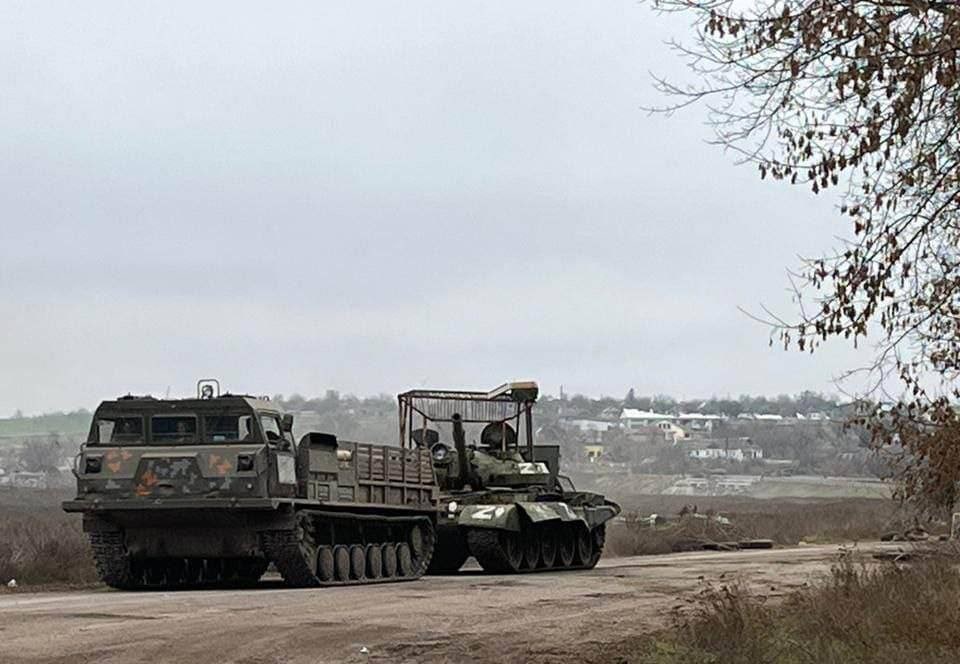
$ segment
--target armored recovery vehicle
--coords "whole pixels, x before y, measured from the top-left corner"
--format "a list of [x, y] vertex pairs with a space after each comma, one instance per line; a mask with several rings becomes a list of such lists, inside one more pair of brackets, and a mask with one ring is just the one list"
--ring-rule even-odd
[[410, 439], [417, 447], [430, 449], [441, 490], [436, 546], [429, 573], [450, 573], [459, 569], [471, 554], [487, 572], [506, 573], [593, 568], [600, 558], [605, 540], [605, 523], [620, 512], [620, 506], [595, 493], [576, 491], [569, 479], [559, 474], [559, 445], [534, 445], [533, 408], [539, 395], [536, 382], [511, 382], [487, 393], [462, 391], [416, 390], [398, 395], [400, 440]]
[[102, 403], [95, 412], [89, 437], [76, 458], [77, 497], [62, 504], [66, 512], [81, 512], [99, 574], [107, 585], [124, 589], [253, 583], [273, 563], [287, 584], [301, 587], [411, 580], [424, 574], [434, 549], [438, 488], [428, 450], [340, 441], [332, 435], [310, 432], [294, 443], [293, 419], [264, 398], [219, 394], [219, 386], [209, 382], [198, 386], [198, 398], [172, 400], [129, 396]]

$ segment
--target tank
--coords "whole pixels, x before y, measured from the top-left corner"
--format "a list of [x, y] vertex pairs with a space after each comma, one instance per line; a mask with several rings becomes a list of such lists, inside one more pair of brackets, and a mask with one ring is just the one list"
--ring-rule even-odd
[[434, 549], [439, 494], [429, 450], [343, 441], [329, 434], [309, 433], [294, 442], [292, 415], [282, 413], [269, 399], [220, 393], [215, 380], [199, 384], [197, 398], [167, 399], [128, 396], [101, 403], [95, 412], [89, 435], [76, 459], [77, 497], [62, 504], [65, 511], [81, 513], [100, 578], [111, 587], [128, 589], [254, 584], [272, 563], [287, 585], [302, 587], [414, 580], [426, 571]]
[[511, 382], [489, 392], [434, 390], [414, 390], [398, 395], [401, 440], [409, 439], [415, 448], [430, 451], [441, 492], [436, 526], [437, 542], [429, 573], [453, 573], [472, 555], [486, 572], [509, 573], [586, 569], [596, 566], [605, 544], [605, 523], [620, 513], [620, 506], [597, 493], [577, 491], [569, 479], [559, 473], [559, 446], [534, 444], [533, 410], [540, 392], [536, 382]]

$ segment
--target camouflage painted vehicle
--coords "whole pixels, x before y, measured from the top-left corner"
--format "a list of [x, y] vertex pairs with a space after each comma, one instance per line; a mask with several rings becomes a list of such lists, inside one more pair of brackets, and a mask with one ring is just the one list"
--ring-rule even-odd
[[[508, 573], [592, 568], [600, 558], [605, 541], [605, 523], [620, 512], [620, 507], [596, 493], [576, 491], [569, 479], [559, 474], [559, 446], [534, 445], [532, 409], [538, 397], [538, 385], [532, 382], [506, 384], [488, 393], [457, 391], [415, 390], [399, 395], [401, 440], [409, 438], [421, 449], [429, 447], [441, 489], [440, 510], [437, 525], [437, 543], [429, 573], [449, 573], [458, 570], [471, 554], [487, 572]], [[524, 444], [520, 444], [519, 433], [524, 433]]]
[[331, 435], [308, 432], [296, 445], [292, 436], [293, 420], [264, 398], [220, 394], [209, 383], [198, 387], [198, 398], [173, 400], [129, 396], [102, 403], [95, 412], [90, 433], [76, 460], [77, 497], [63, 504], [65, 511], [82, 513], [99, 574], [106, 584], [123, 589], [255, 583], [272, 562], [287, 584], [300, 587], [410, 580], [423, 575], [434, 552], [438, 491], [429, 451], [342, 441]]

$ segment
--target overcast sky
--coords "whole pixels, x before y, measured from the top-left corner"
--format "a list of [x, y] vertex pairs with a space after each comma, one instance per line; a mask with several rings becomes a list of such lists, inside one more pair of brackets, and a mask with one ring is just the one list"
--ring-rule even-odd
[[831, 380], [855, 359], [842, 345], [814, 357], [767, 347], [768, 330], [739, 313], [738, 306], [792, 312], [785, 271], [847, 231], [828, 201], [759, 178], [713, 145], [700, 108], [671, 117], [650, 117], [640, 107], [663, 102], [652, 87], [650, 71], [683, 78], [685, 70], [662, 41], [685, 35], [685, 25], [629, 0], [605, 2], [515, 2], [91, 3], [6, 0], [0, 7], [0, 415], [87, 406], [128, 391], [189, 395], [197, 378], [215, 375], [234, 392], [318, 394], [329, 388], [366, 395], [420, 386], [488, 388], [512, 378], [537, 378], [545, 390], [621, 395], [630, 387], [682, 397], [834, 389]]

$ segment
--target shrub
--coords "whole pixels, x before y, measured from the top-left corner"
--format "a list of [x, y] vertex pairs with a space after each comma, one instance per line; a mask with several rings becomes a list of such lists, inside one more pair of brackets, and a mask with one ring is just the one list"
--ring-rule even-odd
[[738, 664], [773, 662], [788, 664], [921, 664], [960, 661], [960, 575], [956, 550], [950, 557], [936, 556], [906, 567], [893, 566], [871, 567], [847, 559], [833, 567], [825, 582], [799, 591], [773, 607], [741, 585], [720, 586], [705, 591], [691, 611], [676, 615], [672, 627], [646, 643], [632, 660], [637, 662]]

